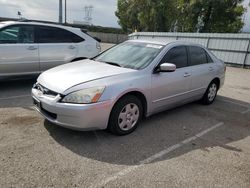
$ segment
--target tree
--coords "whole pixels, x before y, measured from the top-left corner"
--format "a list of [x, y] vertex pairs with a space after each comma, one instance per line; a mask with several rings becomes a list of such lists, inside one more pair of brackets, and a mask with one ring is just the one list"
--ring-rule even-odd
[[140, 31], [170, 31], [193, 32], [230, 32], [235, 33], [240, 31], [243, 26], [242, 16], [245, 10], [240, 3], [244, 0], [172, 0], [118, 0], [118, 9], [115, 13], [119, 19], [119, 23], [125, 31], [132, 31], [136, 29]]
[[132, 31], [140, 27], [140, 24], [138, 19], [138, 15], [141, 11], [141, 7], [136, 5], [138, 4], [137, 0], [118, 0], [118, 9], [115, 14], [119, 19], [118, 23], [120, 24], [122, 28], [125, 32], [130, 31]]
[[245, 10], [241, 4], [242, 0], [194, 0], [196, 1], [188, 0], [189, 1], [182, 0], [181, 4], [185, 6], [186, 10], [183, 16], [189, 19], [189, 21], [185, 27], [185, 30], [191, 31], [208, 32], [228, 32], [235, 33], [240, 31], [243, 26], [242, 16]]
[[174, 0], [160, 0], [156, 1], [152, 0], [118, 0], [118, 10], [116, 11], [116, 15], [119, 19], [118, 23], [120, 24], [125, 31], [141, 30], [146, 31], [165, 31], [166, 28], [170, 28], [171, 22], [172, 22], [171, 15], [174, 12], [173, 7]]

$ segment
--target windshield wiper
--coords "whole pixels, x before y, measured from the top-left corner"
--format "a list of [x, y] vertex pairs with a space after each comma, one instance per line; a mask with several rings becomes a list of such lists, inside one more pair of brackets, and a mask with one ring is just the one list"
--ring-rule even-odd
[[104, 61], [106, 62], [102, 62], [105, 63], [116, 66], [121, 67], [122, 67], [120, 64], [112, 62], [108, 62]]

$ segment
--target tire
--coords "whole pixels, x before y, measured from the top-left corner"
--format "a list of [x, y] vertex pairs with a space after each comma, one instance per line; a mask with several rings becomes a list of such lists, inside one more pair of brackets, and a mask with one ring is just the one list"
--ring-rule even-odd
[[218, 86], [217, 82], [213, 81], [209, 84], [209, 85], [207, 89], [205, 94], [204, 95], [201, 101], [203, 104], [208, 105], [212, 104], [214, 101], [217, 95], [218, 90]]
[[142, 118], [143, 113], [143, 109], [141, 101], [136, 97], [132, 95], [129, 95], [122, 98], [116, 103], [111, 112], [111, 114], [109, 120], [108, 130], [112, 133], [120, 136], [129, 134], [133, 132], [137, 127]]

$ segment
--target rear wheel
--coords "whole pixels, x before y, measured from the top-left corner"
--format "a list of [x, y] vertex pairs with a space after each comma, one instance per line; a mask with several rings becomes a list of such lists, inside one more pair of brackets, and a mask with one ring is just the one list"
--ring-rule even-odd
[[111, 113], [109, 123], [108, 129], [114, 134], [119, 135], [125, 135], [130, 133], [134, 131], [137, 127], [137, 126], [141, 119], [142, 115], [143, 107], [141, 101], [136, 97], [131, 95], [123, 98], [118, 101], [115, 105]]
[[205, 94], [204, 95], [202, 99], [202, 103], [208, 105], [213, 103], [217, 95], [218, 89], [218, 84], [214, 81], [212, 81], [208, 87]]

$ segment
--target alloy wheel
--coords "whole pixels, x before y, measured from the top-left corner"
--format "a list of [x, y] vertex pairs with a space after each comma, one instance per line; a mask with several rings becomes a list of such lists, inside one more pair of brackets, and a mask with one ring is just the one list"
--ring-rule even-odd
[[118, 124], [121, 130], [126, 131], [130, 130], [131, 129], [135, 126], [139, 119], [140, 111], [139, 113], [139, 108], [136, 104], [132, 103], [130, 103], [126, 105], [121, 111], [118, 118]]
[[217, 86], [214, 82], [210, 87], [208, 93], [208, 99], [211, 103], [213, 101], [216, 96], [217, 92]]

